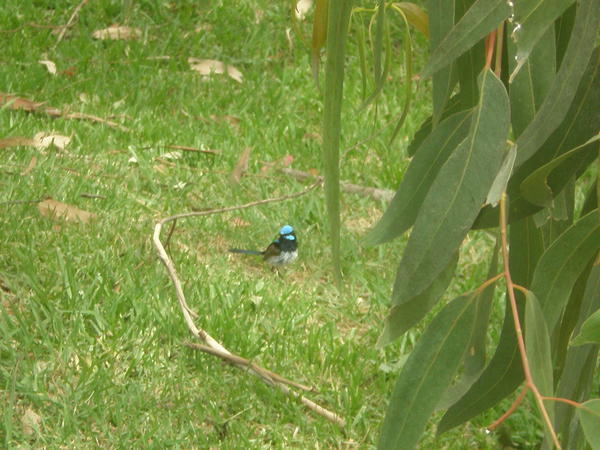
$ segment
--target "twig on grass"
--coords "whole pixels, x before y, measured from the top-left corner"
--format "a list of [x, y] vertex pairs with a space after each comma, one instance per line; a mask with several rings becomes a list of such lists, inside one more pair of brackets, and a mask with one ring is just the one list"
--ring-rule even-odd
[[199, 148], [180, 145], [165, 145], [166, 148], [185, 151], [190, 152], [195, 152], [208, 154], [217, 155], [221, 153], [217, 150], [207, 149], [201, 149]]
[[319, 179], [302, 191], [293, 194], [275, 198], [271, 198], [230, 207], [179, 214], [162, 219], [156, 223], [153, 236], [153, 242], [175, 288], [176, 295], [185, 321], [191, 333], [203, 342], [203, 344], [185, 344], [219, 357], [233, 364], [237, 367], [257, 376], [268, 384], [276, 387], [287, 395], [294, 397], [311, 410], [342, 427], [345, 427], [345, 420], [335, 413], [324, 408], [293, 390], [288, 385], [307, 390], [306, 386], [288, 380], [243, 358], [232, 353], [205, 331], [195, 325], [193, 318], [198, 316], [187, 304], [184, 293], [173, 262], [167, 253], [160, 239], [161, 228], [165, 224], [180, 219], [214, 214], [244, 209], [263, 204], [283, 201], [298, 197], [306, 194], [322, 184], [322, 180]]
[[[370, 197], [376, 200], [382, 200], [389, 203], [395, 194], [395, 192], [391, 190], [362, 186], [342, 181], [340, 183], [340, 187], [343, 191], [356, 194], [365, 197]], [[286, 175], [301, 181], [309, 179], [323, 180], [323, 176], [316, 176], [308, 172], [287, 168], [283, 168], [279, 171]]]
[[88, 1], [89, 0], [82, 0], [75, 8], [66, 25], [62, 26], [61, 28], [62, 28], [57, 40], [57, 41], [54, 45], [53, 49], [55, 49], [62, 40], [68, 28], [70, 28], [77, 15], [81, 9]]
[[271, 384], [275, 384], [275, 382], [280, 382], [297, 388], [306, 391], [315, 391], [314, 387], [307, 386], [285, 378], [267, 369], [261, 367], [249, 360], [230, 353], [225, 353], [219, 350], [200, 344], [188, 342], [184, 342], [183, 345], [216, 356], [233, 365], [245, 366], [255, 371], [260, 372], [265, 376], [263, 377], [271, 380]]

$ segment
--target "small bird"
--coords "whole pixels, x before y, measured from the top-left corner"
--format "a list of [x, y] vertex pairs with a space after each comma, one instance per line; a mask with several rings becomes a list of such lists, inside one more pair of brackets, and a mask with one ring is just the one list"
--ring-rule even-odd
[[276, 267], [282, 266], [293, 262], [297, 257], [297, 248], [298, 242], [293, 227], [289, 225], [284, 225], [279, 231], [279, 236], [263, 251], [250, 250], [233, 248], [228, 252], [253, 255], [261, 255], [266, 262]]

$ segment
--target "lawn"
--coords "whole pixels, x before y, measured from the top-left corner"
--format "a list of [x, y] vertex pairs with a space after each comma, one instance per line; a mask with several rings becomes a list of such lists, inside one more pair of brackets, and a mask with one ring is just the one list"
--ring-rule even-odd
[[[228, 207], [301, 192], [311, 184], [280, 172], [284, 168], [319, 173], [322, 100], [311, 74], [308, 50], [292, 30], [287, 3], [262, 1], [218, 2], [89, 1], [76, 11], [77, 1], [39, 1], [6, 4], [0, 11], [0, 91], [37, 104], [11, 98], [0, 108], [0, 403], [0, 445], [5, 447], [122, 448], [368, 448], [375, 445], [396, 375], [420, 332], [412, 332], [383, 350], [376, 349], [403, 241], [375, 248], [364, 247], [360, 240], [385, 209], [385, 202], [348, 193], [342, 197], [343, 289], [333, 286], [323, 192], [318, 188], [291, 200], [178, 221], [168, 245], [190, 307], [200, 315], [195, 323], [233, 352], [292, 380], [315, 387], [307, 397], [345, 418], [343, 429], [257, 379], [211, 356], [182, 345], [192, 339], [180, 311], [171, 282], [151, 242], [154, 225], [159, 219], [178, 213]], [[429, 112], [427, 83], [420, 83], [412, 110], [396, 141], [389, 146], [389, 132], [343, 154], [341, 179], [361, 186], [395, 189], [408, 163], [405, 146]], [[358, 111], [362, 99], [355, 38], [350, 40], [342, 138], [343, 150], [368, 137], [402, 109], [401, 71], [395, 66], [378, 110]], [[275, 274], [257, 258], [227, 253], [229, 247], [263, 249], [288, 222], [297, 230], [300, 249], [299, 261]], [[492, 238], [479, 232], [464, 246], [456, 282], [450, 287], [446, 300], [478, 285], [485, 277]], [[422, 448], [498, 448], [497, 438], [482, 431], [498, 414], [490, 414], [437, 438], [432, 425]], [[191, 68], [187, 58], [219, 60], [237, 68], [243, 76], [202, 75]], [[130, 39], [97, 39], [92, 33], [116, 24], [140, 30]], [[56, 218], [39, 201], [50, 198], [68, 206], [71, 216]], [[251, 148], [246, 170], [238, 183], [230, 175], [246, 148]], [[425, 61], [427, 44], [424, 38], [415, 34], [416, 65]], [[535, 418], [520, 412], [516, 419], [532, 434], [536, 429]], [[58, 137], [47, 147], [41, 134], [71, 138], [66, 145]], [[299, 24], [309, 36], [309, 24]]]

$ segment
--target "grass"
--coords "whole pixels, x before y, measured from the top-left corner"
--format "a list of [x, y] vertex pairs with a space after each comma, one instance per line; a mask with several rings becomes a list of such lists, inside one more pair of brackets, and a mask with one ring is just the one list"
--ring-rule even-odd
[[[339, 293], [332, 285], [322, 192], [318, 190], [297, 199], [232, 213], [179, 221], [169, 246], [191, 307], [200, 313], [198, 324], [231, 350], [289, 378], [317, 387], [309, 397], [345, 417], [349, 424], [343, 431], [250, 376], [181, 345], [189, 336], [169, 281], [151, 244], [152, 225], [161, 217], [196, 209], [218, 208], [297, 192], [307, 186], [275, 171], [285, 156], [293, 155], [292, 167], [302, 170], [320, 169], [321, 100], [311, 78], [307, 51], [296, 37], [290, 46], [285, 31], [290, 25], [285, 2], [250, 1], [205, 5], [195, 1], [167, 2], [97, 1], [86, 4], [62, 43], [47, 25], [65, 25], [78, 2], [43, 0], [2, 7], [0, 25], [4, 51], [0, 61], [1, 90], [65, 110], [111, 118], [129, 128], [128, 132], [100, 124], [3, 109], [0, 113], [1, 138], [51, 132], [73, 137], [66, 150], [13, 147], [0, 149], [0, 403], [0, 441], [6, 447], [50, 447], [343, 448], [374, 447], [395, 377], [419, 333], [414, 331], [382, 351], [374, 346], [380, 332], [403, 241], [376, 248], [363, 248], [360, 239], [385, 209], [384, 203], [347, 194], [343, 200], [343, 251], [344, 289]], [[407, 164], [404, 148], [429, 110], [426, 84], [422, 86], [400, 138], [390, 147], [384, 135], [348, 154], [342, 165], [342, 179], [367, 186], [395, 189]], [[298, 229], [301, 258], [278, 277], [256, 260], [226, 253], [229, 246], [263, 248], [285, 222]], [[373, 133], [373, 114], [356, 114], [361, 101], [356, 48], [351, 44], [344, 115], [343, 148]], [[498, 443], [482, 429], [497, 416], [491, 413], [436, 439], [433, 426], [426, 435], [423, 448], [496, 448]], [[462, 255], [460, 273], [446, 298], [477, 286], [484, 278], [491, 239], [477, 233]], [[47, 196], [98, 215], [87, 225], [41, 217], [34, 201]], [[220, 59], [241, 69], [245, 80], [240, 84], [222, 75], [204, 78], [188, 69], [187, 57]], [[140, 40], [99, 41], [90, 34], [117, 22], [143, 30]], [[402, 85], [389, 84], [377, 116], [380, 123], [399, 112]], [[244, 147], [253, 147], [247, 174], [237, 186], [228, 178]], [[184, 152], [179, 159], [168, 159], [168, 144], [218, 150], [218, 155]], [[60, 73], [52, 77], [38, 60], [54, 60]], [[416, 47], [421, 61], [426, 57], [422, 38]]]

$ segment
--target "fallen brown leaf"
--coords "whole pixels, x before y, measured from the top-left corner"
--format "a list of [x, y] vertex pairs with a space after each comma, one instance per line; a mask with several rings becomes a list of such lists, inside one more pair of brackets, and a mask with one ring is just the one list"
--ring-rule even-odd
[[52, 117], [63, 117], [67, 119], [80, 119], [103, 123], [112, 127], [118, 128], [124, 131], [129, 131], [129, 129], [117, 123], [95, 116], [83, 113], [74, 112], [72, 113], [64, 113], [58, 109], [50, 106], [44, 106], [44, 103], [39, 103], [26, 99], [7, 94], [0, 93], [0, 107], [6, 107], [15, 110], [22, 110], [30, 112], [39, 112], [44, 113]]
[[239, 183], [243, 174], [247, 170], [248, 166], [249, 157], [252, 149], [252, 147], [247, 147], [243, 149], [243, 150], [239, 158], [237, 163], [230, 176], [230, 180], [235, 183]]
[[0, 107], [7, 107], [11, 109], [16, 110], [35, 111], [39, 109], [44, 104], [31, 101], [30, 100], [7, 94], [0, 93]]
[[233, 217], [230, 222], [230, 224], [234, 227], [238, 228], [243, 227], [247, 227], [251, 225], [251, 223], [245, 220], [244, 220], [240, 217]]
[[49, 198], [37, 204], [38, 210], [42, 216], [53, 219], [63, 219], [70, 222], [78, 222], [87, 223], [97, 215], [77, 208], [74, 206], [60, 202], [51, 198]]
[[141, 37], [142, 33], [139, 29], [131, 27], [123, 26], [113, 25], [108, 28], [97, 30], [92, 33], [92, 37], [96, 39], [105, 40], [128, 40], [137, 39]]
[[261, 172], [264, 173], [274, 168], [282, 168], [289, 167], [292, 163], [294, 159], [294, 155], [288, 154], [278, 160], [271, 162], [265, 162], [261, 168]]
[[234, 66], [226, 64], [220, 61], [208, 59], [200, 59], [191, 57], [187, 59], [191, 69], [205, 76], [209, 76], [213, 74], [226, 74], [237, 82], [242, 83], [243, 79], [243, 74]]
[[31, 409], [29, 407], [24, 413], [21, 418], [21, 422], [24, 435], [31, 436], [35, 431], [39, 431], [39, 425], [41, 421], [41, 417]]

